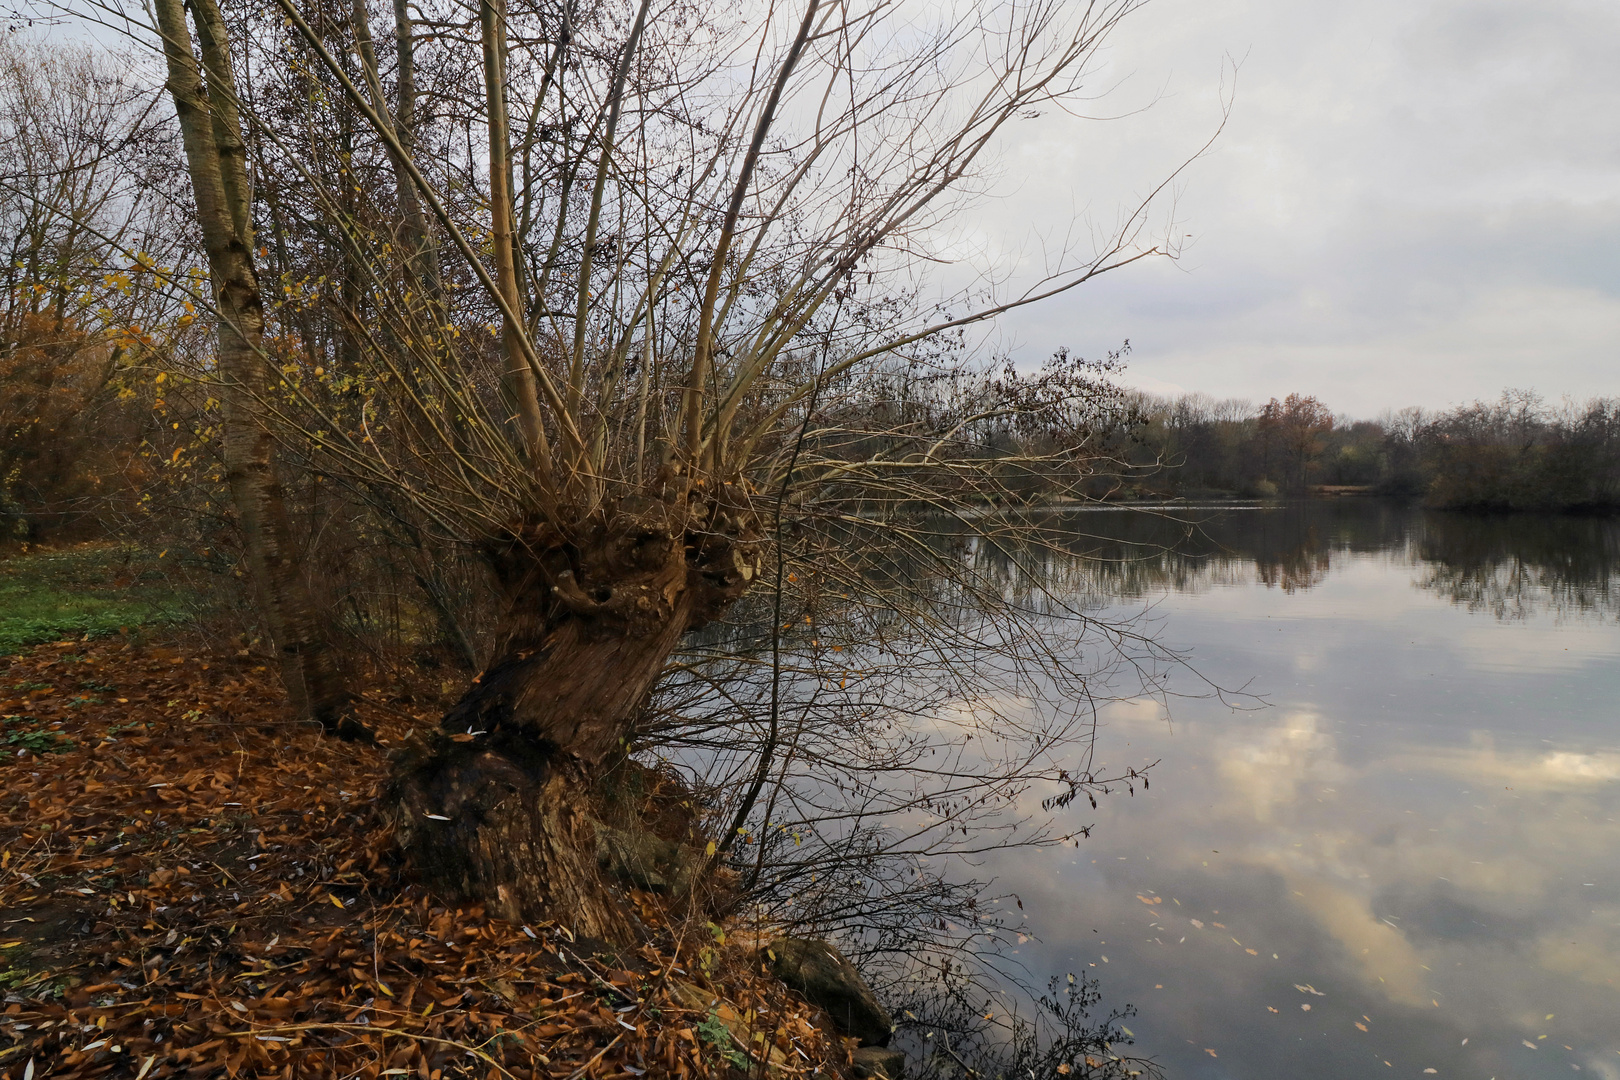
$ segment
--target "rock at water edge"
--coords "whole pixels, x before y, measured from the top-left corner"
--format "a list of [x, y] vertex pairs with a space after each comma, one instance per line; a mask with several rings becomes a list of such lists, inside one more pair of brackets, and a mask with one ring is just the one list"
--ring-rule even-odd
[[862, 1046], [885, 1045], [892, 1033], [893, 1020], [855, 969], [835, 948], [825, 941], [783, 938], [770, 943], [763, 952], [773, 974], [784, 983], [801, 994], [809, 1003], [823, 1010], [841, 1031], [856, 1038]]

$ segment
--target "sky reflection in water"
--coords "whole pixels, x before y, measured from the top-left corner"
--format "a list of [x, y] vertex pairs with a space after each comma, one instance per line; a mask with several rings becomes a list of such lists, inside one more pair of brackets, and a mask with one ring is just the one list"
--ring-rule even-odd
[[[1616, 525], [1597, 521], [1471, 520], [1350, 501], [1277, 510], [1228, 511], [1210, 525], [1202, 560], [1162, 552], [1115, 574], [1135, 611], [1151, 603], [1163, 639], [1192, 651], [1197, 668], [1222, 686], [1246, 684], [1270, 705], [1237, 713], [1210, 699], [1173, 701], [1170, 723], [1155, 702], [1123, 702], [1107, 710], [1099, 757], [1114, 766], [1161, 759], [1150, 791], [1111, 796], [1081, 816], [1098, 824], [1080, 849], [1006, 858], [985, 868], [1022, 898], [1038, 937], [1018, 955], [1038, 982], [1048, 973], [1082, 969], [1101, 978], [1106, 1001], [1136, 1003], [1138, 1043], [1178, 1078], [1423, 1076], [1620, 1078], [1620, 733], [1614, 709], [1620, 678]], [[1086, 532], [1134, 537], [1163, 527], [1118, 514], [1086, 515]]]

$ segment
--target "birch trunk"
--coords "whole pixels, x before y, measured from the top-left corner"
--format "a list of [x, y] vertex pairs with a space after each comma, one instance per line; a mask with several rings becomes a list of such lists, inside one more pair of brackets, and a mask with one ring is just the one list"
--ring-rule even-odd
[[264, 408], [271, 377], [263, 351], [264, 311], [252, 255], [251, 198], [224, 21], [213, 0], [191, 0], [203, 63], [199, 68], [182, 0], [154, 0], [168, 71], [168, 88], [176, 108], [207, 257], [217, 317], [217, 351], [225, 419], [223, 447], [227, 479], [243, 536], [250, 575], [275, 646], [289, 701], [296, 714], [346, 738], [370, 739], [370, 734], [352, 715], [353, 699], [320, 632], [289, 524], [284, 495], [274, 462], [274, 437]]

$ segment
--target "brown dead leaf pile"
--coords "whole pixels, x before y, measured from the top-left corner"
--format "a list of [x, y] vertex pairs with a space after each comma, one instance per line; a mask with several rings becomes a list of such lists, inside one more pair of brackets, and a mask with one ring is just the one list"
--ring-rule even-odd
[[[58, 643], [0, 663], [0, 1056], [0, 1075], [10, 1080], [44, 1077], [420, 1077], [572, 1078], [838, 1075], [849, 1050], [743, 950], [715, 954], [713, 938], [688, 945], [679, 928], [663, 924], [653, 897], [635, 897], [660, 938], [633, 954], [593, 946], [555, 925], [516, 926], [437, 901], [408, 881], [374, 805], [387, 777], [386, 751], [344, 744], [284, 720], [274, 675], [254, 660], [117, 641]], [[412, 725], [432, 722], [371, 691], [364, 716], [384, 740], [398, 745]]]

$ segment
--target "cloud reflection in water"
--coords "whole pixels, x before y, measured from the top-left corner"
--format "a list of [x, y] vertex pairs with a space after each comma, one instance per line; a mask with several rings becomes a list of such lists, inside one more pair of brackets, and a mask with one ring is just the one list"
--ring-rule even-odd
[[[1465, 522], [1361, 503], [1225, 518], [1207, 529], [1214, 541], [1197, 555], [1157, 554], [1167, 587], [1156, 594], [1140, 559], [1129, 568], [1127, 595], [1154, 603], [1171, 644], [1192, 647], [1199, 670], [1230, 686], [1251, 678], [1272, 707], [1236, 714], [1213, 700], [1173, 701], [1171, 725], [1153, 703], [1124, 703], [1107, 711], [1102, 756], [1131, 764], [1162, 758], [1151, 792], [1103, 801], [1091, 842], [1040, 865], [1026, 855], [993, 869], [1028, 902], [1040, 939], [1020, 956], [1036, 972], [1110, 961], [1103, 987], [1111, 999], [1140, 1005], [1138, 1033], [1175, 1076], [1348, 1076], [1389, 1075], [1568, 1076], [1577, 1070], [1620, 1080], [1620, 743], [1612, 702], [1620, 699], [1616, 525]], [[1473, 585], [1508, 580], [1521, 584], [1511, 604], [1471, 602]]]

